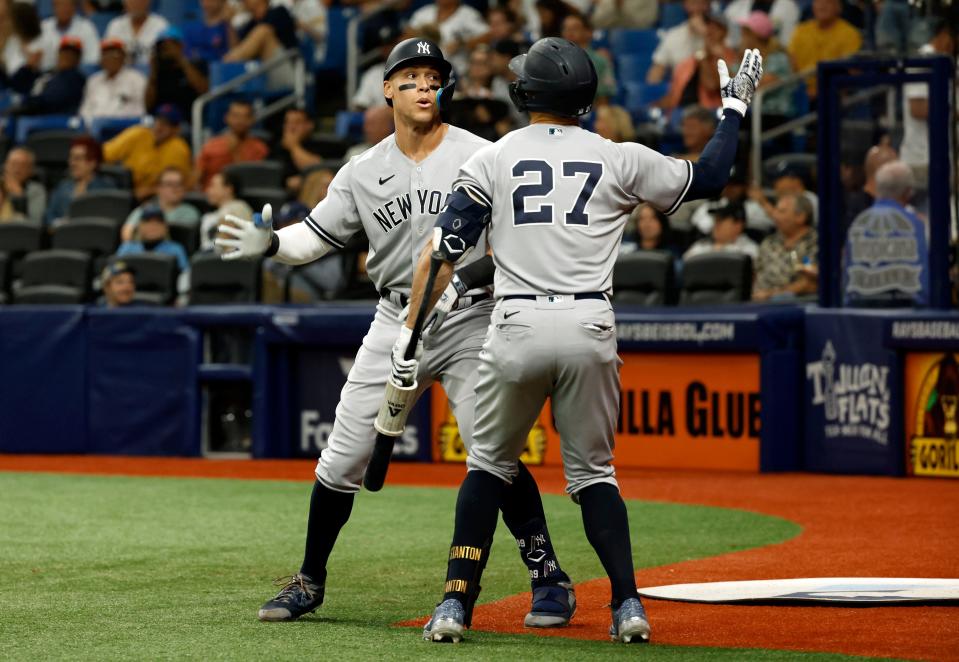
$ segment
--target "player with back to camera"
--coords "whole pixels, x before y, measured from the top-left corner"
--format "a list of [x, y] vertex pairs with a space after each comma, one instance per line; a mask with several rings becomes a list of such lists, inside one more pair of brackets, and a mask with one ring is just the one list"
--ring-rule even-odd
[[[264, 621], [294, 620], [323, 604], [328, 559], [342, 526], [347, 522], [373, 448], [376, 431], [374, 427], [388, 380], [407, 389], [412, 400], [438, 380], [447, 394], [466, 446], [470, 445], [479, 351], [489, 325], [492, 302], [488, 290], [474, 285], [492, 282], [492, 262], [482, 245], [459, 273], [441, 305], [443, 309], [416, 353], [418, 360], [403, 359], [411, 337], [401, 318], [412, 285], [413, 271], [421, 249], [427, 242], [460, 164], [489, 142], [442, 121], [437, 101], [452, 95], [451, 68], [434, 42], [414, 38], [397, 44], [385, 63], [383, 93], [393, 108], [396, 132], [340, 168], [325, 197], [303, 221], [275, 232], [269, 227], [273, 211], [264, 207], [265, 228], [229, 215], [216, 242], [225, 259], [267, 257], [289, 264], [305, 264], [345, 245], [352, 235], [363, 229], [370, 241], [367, 270], [381, 296], [376, 313], [342, 391], [328, 445], [319, 458], [310, 506], [304, 560], [301, 568], [257, 614]], [[517, 542], [532, 579], [532, 607], [524, 623], [530, 627], [566, 626], [576, 607], [570, 578], [561, 570], [551, 546], [538, 487], [529, 471], [523, 466], [503, 502], [503, 518]]]
[[[530, 111], [531, 124], [480, 150], [463, 165], [434, 231], [433, 254], [425, 250], [417, 267], [410, 307], [415, 310], [425, 296], [438, 300], [456, 264], [468, 256], [482, 235], [490, 243], [495, 264], [495, 305], [489, 335], [481, 352], [472, 445], [468, 449], [468, 472], [457, 497], [455, 525], [444, 595], [423, 632], [430, 641], [460, 641], [465, 628], [464, 603], [483, 573], [475, 552], [486, 545], [496, 527], [496, 509], [517, 474], [517, 462], [529, 430], [548, 396], [560, 436], [567, 490], [581, 507], [585, 532], [611, 581], [612, 640], [626, 643], [648, 641], [651, 629], [636, 590], [627, 516], [612, 466], [612, 449], [619, 404], [619, 372], [614, 315], [609, 302], [613, 268], [624, 228], [632, 209], [644, 200], [669, 214], [685, 201], [717, 195], [726, 183], [735, 158], [738, 128], [763, 72], [760, 52], [747, 49], [737, 76], [730, 79], [725, 62], [718, 61], [724, 117], [697, 163], [666, 157], [637, 143], [613, 143], [579, 127], [577, 117], [590, 110], [598, 80], [588, 54], [569, 41], [550, 37], [537, 41], [527, 54], [513, 59], [509, 68], [518, 76], [509, 89], [516, 108]], [[432, 292], [425, 291], [432, 260], [441, 264]]]

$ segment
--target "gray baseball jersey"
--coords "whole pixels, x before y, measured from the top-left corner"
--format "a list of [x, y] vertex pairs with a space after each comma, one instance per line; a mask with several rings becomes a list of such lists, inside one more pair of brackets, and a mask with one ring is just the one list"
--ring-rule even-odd
[[619, 358], [616, 351], [615, 320], [608, 298], [617, 251], [628, 215], [643, 200], [668, 213], [679, 205], [692, 180], [692, 167], [687, 161], [669, 158], [637, 144], [616, 144], [577, 127], [536, 124], [512, 133], [480, 151], [464, 165], [454, 186], [465, 188], [474, 200], [484, 200], [492, 210], [487, 235], [496, 265], [495, 290], [497, 302], [480, 358], [473, 440], [468, 452], [468, 465], [511, 480], [528, 431], [549, 396], [559, 436], [568, 490], [572, 495], [597, 482], [616, 483], [612, 462], [613, 438], [619, 406]]
[[[329, 187], [327, 197], [316, 205], [303, 222], [324, 241], [339, 249], [360, 229], [365, 230], [370, 246], [366, 265], [367, 271], [378, 291], [387, 289], [409, 295], [411, 287], [412, 267], [432, 232], [436, 217], [444, 204], [459, 166], [489, 142], [457, 127], [449, 126], [446, 135], [438, 147], [420, 163], [414, 162], [399, 149], [393, 135], [352, 159], [337, 173]], [[485, 256], [485, 246], [480, 245], [467, 261]]]
[[[489, 142], [450, 125], [440, 145], [420, 163], [413, 162], [398, 149], [393, 135], [348, 162], [333, 179], [327, 197], [314, 208], [303, 223], [325, 242], [340, 249], [362, 227], [370, 241], [367, 270], [377, 289], [409, 294], [415, 263], [430, 234], [461, 163]], [[377, 435], [372, 425], [380, 406], [391, 367], [390, 352], [400, 330], [400, 305], [385, 297], [378, 302], [376, 314], [342, 390], [327, 448], [322, 451], [316, 469], [317, 479], [333, 491], [358, 492]], [[437, 380], [444, 386], [465, 443], [470, 444], [479, 354], [488, 326], [493, 301], [488, 300], [453, 313], [439, 332], [424, 337], [425, 352], [417, 378], [420, 394]], [[472, 257], [479, 260], [486, 253], [482, 246]]]
[[691, 163], [665, 156], [636, 143], [615, 143], [578, 127], [535, 124], [509, 134], [497, 142], [482, 149], [464, 165], [454, 186], [465, 185], [472, 191], [478, 190], [493, 207], [487, 238], [496, 260], [495, 293], [497, 297], [513, 294], [611, 292], [612, 272], [624, 227], [631, 211], [644, 200], [669, 214], [677, 208], [692, 179]]

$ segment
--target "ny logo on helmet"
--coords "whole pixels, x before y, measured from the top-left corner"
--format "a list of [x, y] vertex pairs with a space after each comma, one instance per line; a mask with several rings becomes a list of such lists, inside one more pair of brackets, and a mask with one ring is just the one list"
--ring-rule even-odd
[[418, 54], [430, 55], [430, 44], [422, 41], [417, 43]]

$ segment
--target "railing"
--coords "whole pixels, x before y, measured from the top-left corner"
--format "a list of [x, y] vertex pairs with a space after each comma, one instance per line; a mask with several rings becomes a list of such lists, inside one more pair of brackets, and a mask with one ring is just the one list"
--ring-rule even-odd
[[301, 105], [305, 102], [305, 86], [306, 82], [305, 65], [297, 49], [289, 49], [279, 57], [275, 57], [266, 63], [250, 62], [246, 72], [208, 91], [196, 99], [191, 108], [191, 137], [193, 153], [198, 154], [205, 140], [210, 135], [210, 130], [204, 126], [203, 119], [204, 110], [208, 104], [233, 92], [255, 78], [266, 76], [269, 72], [292, 63], [294, 75], [292, 92], [276, 99], [256, 112], [255, 118], [258, 122], [290, 106]]
[[350, 19], [347, 25], [347, 84], [346, 97], [348, 106], [357, 89], [359, 71], [379, 57], [379, 48], [360, 53], [360, 45], [359, 30], [362, 23], [379, 14], [392, 10], [401, 4], [403, 0], [389, 0], [369, 13], [359, 13]]
[[[765, 95], [798, 84], [805, 84], [808, 77], [816, 75], [816, 68], [810, 68], [803, 71], [781, 78], [774, 84], [762, 86], [756, 90], [751, 109], [751, 149], [750, 160], [751, 182], [759, 187], [762, 181], [762, 146], [764, 141], [773, 139], [814, 123], [818, 120], [818, 114], [813, 112], [803, 115], [764, 132], [762, 128], [762, 106]], [[886, 95], [886, 106], [885, 127], [891, 130], [897, 124], [896, 103], [896, 88], [889, 86], [878, 86], [872, 89], [863, 90], [842, 99], [841, 106], [846, 108], [880, 95]]]

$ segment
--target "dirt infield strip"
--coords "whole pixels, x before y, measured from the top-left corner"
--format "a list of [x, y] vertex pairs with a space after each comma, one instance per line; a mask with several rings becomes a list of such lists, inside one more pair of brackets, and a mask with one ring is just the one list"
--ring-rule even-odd
[[[775, 578], [834, 576], [959, 577], [959, 525], [959, 482], [922, 479], [898, 479], [787, 474], [757, 475], [655, 471], [624, 471], [619, 474], [624, 497], [737, 508], [783, 517], [803, 526], [803, 534], [783, 544], [644, 570], [637, 575], [638, 585]], [[719, 606], [647, 601], [656, 643], [695, 646], [770, 648], [937, 660], [959, 660], [959, 607], [866, 607], [860, 608]], [[0, 455], [0, 470], [107, 474], [296, 480], [312, 479], [311, 461], [227, 461], [133, 458]], [[597, 580], [576, 585], [580, 608], [571, 627], [543, 635], [603, 639], [608, 622], [608, 583]], [[529, 599], [523, 594], [479, 607], [473, 625], [479, 629], [518, 633]], [[396, 464], [388, 477], [391, 484], [454, 486], [462, 479], [462, 467], [443, 465]], [[562, 493], [562, 473], [553, 467], [534, 471], [544, 491]], [[632, 522], [634, 538], [642, 536], [642, 522]]]

